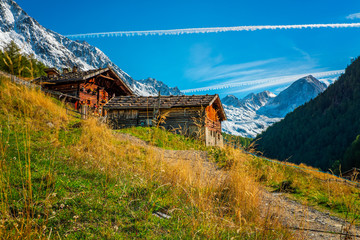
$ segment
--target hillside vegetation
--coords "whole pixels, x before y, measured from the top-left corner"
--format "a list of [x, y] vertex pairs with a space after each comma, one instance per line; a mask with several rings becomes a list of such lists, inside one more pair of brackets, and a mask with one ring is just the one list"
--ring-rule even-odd
[[45, 75], [44, 69], [47, 67], [43, 64], [37, 60], [32, 56], [21, 54], [20, 48], [12, 40], [4, 49], [3, 51], [0, 51], [0, 70], [8, 73], [14, 75], [26, 78], [31, 79]]
[[294, 239], [293, 233], [283, 227], [274, 210], [262, 205], [262, 194], [265, 189], [283, 191], [283, 181], [288, 182], [286, 191], [299, 201], [330, 210], [335, 213], [355, 220], [359, 218], [359, 189], [337, 182], [323, 181], [330, 178], [337, 179], [326, 174], [309, 171], [302, 171], [283, 165], [267, 162], [230, 147], [222, 149], [208, 148], [193, 140], [157, 129], [138, 128], [125, 130], [126, 132], [143, 137], [151, 145], [171, 149], [192, 150], [206, 150], [217, 168], [212, 168], [202, 162], [182, 161], [178, 160], [169, 161], [163, 158], [156, 149], [143, 146], [121, 137], [95, 119], [81, 121], [67, 115], [62, 103], [50, 98], [40, 91], [28, 89], [14, 84], [5, 78], [0, 78], [0, 234], [3, 239], [129, 239], [136, 238], [159, 239], [232, 239]]
[[354, 167], [360, 167], [359, 158], [355, 157], [360, 148], [356, 140], [360, 132], [360, 60], [359, 58], [346, 68], [345, 73], [340, 76], [338, 80], [317, 97], [309, 102], [291, 112], [280, 122], [276, 123], [256, 138], [257, 149], [262, 152], [265, 156], [282, 160], [288, 160], [295, 163], [303, 163], [326, 170], [331, 169], [336, 173], [340, 173], [339, 168], [341, 164], [341, 171], [345, 171]]

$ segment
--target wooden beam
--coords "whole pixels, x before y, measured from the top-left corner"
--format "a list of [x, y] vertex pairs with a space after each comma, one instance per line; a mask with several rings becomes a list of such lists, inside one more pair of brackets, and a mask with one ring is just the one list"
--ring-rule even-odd
[[112, 78], [101, 74], [98, 76], [109, 80], [115, 81], [116, 80]]

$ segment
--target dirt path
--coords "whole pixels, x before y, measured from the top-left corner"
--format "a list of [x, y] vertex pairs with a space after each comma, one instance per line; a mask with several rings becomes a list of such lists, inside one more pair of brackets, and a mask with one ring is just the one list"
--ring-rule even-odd
[[299, 239], [330, 240], [334, 239], [360, 239], [359, 237], [355, 238], [356, 237], [347, 236], [348, 238], [344, 235], [334, 234], [335, 233], [348, 233], [351, 235], [356, 235], [360, 236], [360, 228], [352, 226], [342, 219], [332, 216], [327, 212], [321, 212], [311, 207], [306, 206], [288, 198], [283, 193], [271, 193], [267, 191], [263, 191], [263, 205], [269, 210], [264, 212], [264, 214], [273, 214], [272, 216], [278, 219], [283, 225], [292, 229], [309, 229], [307, 230], [293, 230]]
[[[262, 192], [262, 200], [264, 209], [262, 212], [264, 217], [275, 218], [282, 223], [282, 225], [294, 230], [295, 235], [299, 239], [327, 240], [340, 239], [360, 239], [360, 237], [348, 236], [333, 233], [348, 233], [352, 235], [360, 236], [360, 228], [352, 226], [342, 219], [332, 216], [328, 213], [319, 211], [299, 203], [286, 197], [286, 195], [281, 193], [272, 193], [264, 189]], [[128, 134], [117, 133], [117, 136], [122, 140], [127, 140], [144, 147], [151, 148], [156, 151], [159, 156], [168, 161], [175, 163], [179, 161], [191, 161], [194, 165], [199, 163], [199, 160], [205, 166], [203, 169], [208, 172], [206, 174], [216, 175], [219, 180], [225, 177], [225, 173], [216, 169], [214, 165], [208, 161], [207, 154], [205, 151], [186, 150], [167, 150], [149, 145], [148, 143]], [[298, 230], [300, 229], [308, 229], [306, 230]]]

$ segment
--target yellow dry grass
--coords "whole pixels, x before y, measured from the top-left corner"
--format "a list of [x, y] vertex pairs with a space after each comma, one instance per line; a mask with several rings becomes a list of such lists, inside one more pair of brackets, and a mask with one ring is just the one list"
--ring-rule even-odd
[[[226, 171], [218, 170], [212, 165], [201, 160], [195, 161], [176, 159], [164, 159], [163, 155], [155, 149], [157, 148], [140, 146], [125, 140], [120, 139], [106, 126], [100, 123], [95, 118], [83, 122], [83, 131], [79, 144], [72, 148], [72, 155], [75, 161], [80, 165], [99, 169], [105, 173], [109, 179], [130, 172], [135, 176], [145, 182], [156, 181], [164, 185], [170, 185], [174, 191], [174, 199], [182, 196], [182, 200], [200, 211], [193, 220], [193, 230], [205, 223], [212, 227], [203, 230], [210, 235], [220, 228], [233, 228], [243, 232], [254, 230], [253, 226], [257, 226], [259, 233], [264, 220], [259, 217], [261, 210], [259, 206], [261, 194], [260, 185], [249, 172], [250, 168], [246, 165], [247, 155], [237, 150], [229, 148], [227, 153], [234, 163], [230, 169]], [[170, 209], [169, 212], [176, 211], [176, 209]], [[278, 228], [281, 226], [273, 226]]]
[[68, 119], [65, 109], [59, 104], [54, 103], [49, 97], [39, 90], [31, 89], [11, 83], [8, 79], [1, 77], [0, 81], [3, 86], [0, 95], [0, 111], [6, 116], [8, 116], [8, 121], [16, 121], [20, 118], [33, 130], [40, 130], [49, 127], [44, 125], [44, 123], [54, 125], [52, 126], [58, 129], [62, 126], [66, 126]]
[[[178, 159], [167, 159], [155, 148], [138, 145], [125, 139], [120, 139], [110, 128], [94, 119], [89, 119], [81, 122], [81, 136], [77, 144], [70, 147], [71, 156], [70, 160], [80, 168], [90, 168], [101, 171], [105, 177], [102, 182], [105, 186], [111, 181], [122, 181], [121, 177], [129, 174], [140, 183], [145, 185], [154, 182], [159, 182], [163, 186], [172, 186], [172, 199], [180, 198], [184, 205], [191, 206], [198, 211], [193, 213], [192, 226], [193, 236], [196, 236], [196, 231], [201, 227], [206, 235], [210, 236], [220, 229], [231, 229], [252, 237], [266, 239], [267, 234], [275, 234], [278, 238], [289, 239], [293, 237], [277, 223], [269, 223], [268, 219], [260, 217], [262, 209], [261, 206], [262, 180], [263, 175], [267, 183], [284, 181], [289, 179], [288, 166], [284, 166], [273, 163], [264, 164], [259, 160], [239, 150], [227, 147], [223, 150], [226, 156], [226, 161], [230, 163], [226, 170], [220, 170], [208, 163], [201, 161], [189, 161]], [[29, 131], [35, 131], [49, 129], [49, 123], [56, 132], [61, 128], [66, 128], [70, 120], [61, 104], [57, 104], [42, 92], [33, 89], [29, 89], [13, 84], [8, 81], [2, 81], [3, 86], [0, 95], [0, 113], [8, 117], [8, 121], [24, 121]], [[319, 181], [319, 178], [324, 180], [335, 177], [328, 174], [314, 172], [312, 168], [307, 166], [300, 166], [310, 170], [291, 172], [294, 186], [310, 192], [326, 192], [328, 197], [334, 200], [343, 199], [350, 209], [354, 203], [351, 198], [345, 197], [354, 193], [354, 188], [338, 182], [324, 181]], [[169, 213], [174, 213], [185, 209], [169, 208]], [[268, 233], [266, 228], [277, 229], [276, 233]], [[26, 194], [31, 194], [31, 189], [27, 189]], [[57, 133], [51, 136], [56, 138]], [[28, 173], [27, 178], [31, 177]]]

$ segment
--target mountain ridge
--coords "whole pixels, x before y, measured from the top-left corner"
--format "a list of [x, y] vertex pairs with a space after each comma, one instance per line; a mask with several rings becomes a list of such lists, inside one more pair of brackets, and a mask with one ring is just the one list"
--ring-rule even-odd
[[295, 81], [287, 88], [281, 92], [264, 106], [258, 110], [258, 114], [265, 115], [269, 117], [274, 117], [283, 118], [288, 113], [292, 111], [297, 107], [316, 97], [320, 93], [324, 91], [327, 87], [326, 84], [322, 83], [317, 79], [311, 75], [309, 75]]
[[228, 117], [229, 121], [223, 123], [223, 128], [224, 132], [235, 135], [239, 135], [245, 137], [249, 137], [253, 138], [265, 130], [274, 123], [280, 121], [287, 114], [308, 101], [316, 97], [317, 95], [325, 90], [327, 86], [311, 75], [309, 75], [295, 81], [288, 87], [284, 90], [280, 92], [277, 96], [269, 91], [264, 91], [256, 94], [252, 93], [249, 94], [240, 100], [233, 95], [229, 95], [223, 98], [224, 108]]
[[74, 41], [64, 36], [44, 27], [33, 18], [26, 13], [14, 0], [4, 0], [0, 2], [0, 48], [2, 49], [13, 40], [22, 50], [23, 54], [32, 55], [39, 61], [50, 67], [55, 67], [59, 69], [67, 67], [77, 66], [82, 70], [87, 70], [111, 66], [136, 94], [147, 96], [152, 95], [157, 91], [152, 85], [146, 85], [135, 80], [128, 74], [111, 61], [101, 50], [96, 47], [91, 45], [85, 41]]

